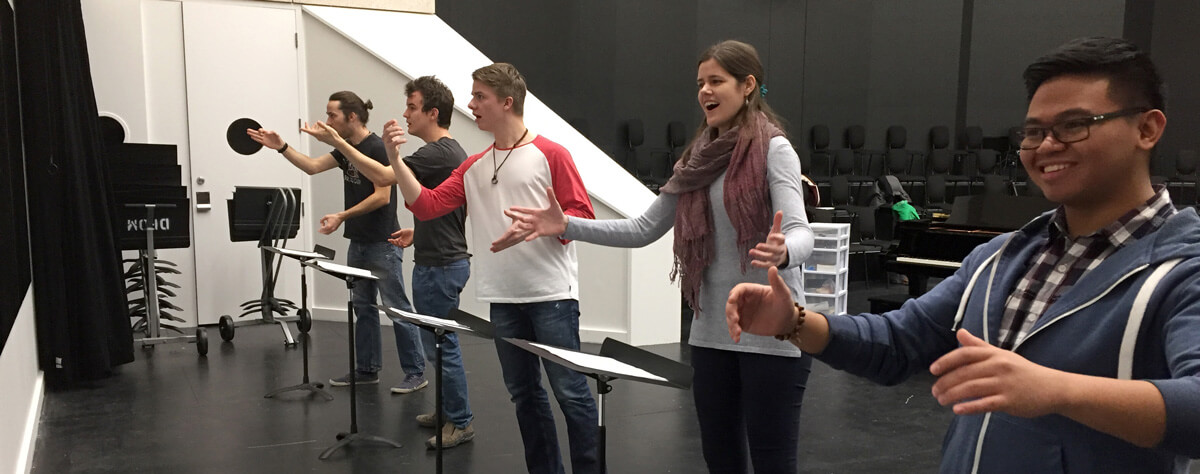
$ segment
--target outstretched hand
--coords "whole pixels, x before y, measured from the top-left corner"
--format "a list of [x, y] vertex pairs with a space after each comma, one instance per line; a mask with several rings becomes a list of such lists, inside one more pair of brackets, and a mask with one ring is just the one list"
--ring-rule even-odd
[[765, 242], [760, 243], [748, 252], [751, 259], [751, 265], [758, 268], [763, 268], [783, 266], [788, 260], [788, 254], [786, 244], [786, 236], [781, 232], [781, 227], [783, 215], [782, 211], [778, 211], [774, 214], [772, 227], [767, 237]]
[[751, 283], [740, 283], [731, 290], [726, 306], [726, 318], [730, 334], [735, 342], [739, 342], [742, 332], [756, 335], [771, 336], [788, 333], [794, 328], [794, 305], [790, 291], [781, 277], [777, 268], [772, 266], [768, 270], [769, 286]]
[[512, 223], [505, 233], [492, 243], [490, 249], [493, 253], [498, 252], [530, 239], [530, 237], [534, 234], [534, 230], [529, 226], [514, 219]]
[[391, 238], [388, 239], [388, 242], [397, 247], [402, 248], [407, 248], [413, 244], [414, 233], [414, 229], [410, 228], [406, 228], [395, 231], [391, 234]]
[[399, 147], [407, 142], [406, 133], [396, 119], [392, 119], [385, 123], [383, 136], [382, 138], [390, 160], [394, 162], [395, 158], [399, 156]]
[[514, 206], [504, 211], [505, 215], [511, 218], [513, 222], [507, 232], [493, 243], [491, 248], [493, 252], [498, 252], [524, 241], [530, 241], [543, 236], [558, 236], [565, 232], [567, 219], [551, 187], [546, 187], [546, 194], [550, 205], [544, 209]]
[[285, 145], [284, 141], [277, 132], [261, 128], [256, 130], [252, 129], [247, 129], [246, 131], [249, 137], [256, 142], [266, 147], [277, 151]]
[[318, 121], [310, 126], [306, 121], [300, 129], [301, 131], [310, 135], [327, 145], [336, 147], [338, 143], [342, 139], [336, 130], [324, 122]]
[[962, 346], [942, 356], [930, 366], [930, 372], [939, 378], [932, 388], [932, 393], [941, 405], [953, 405], [953, 411], [960, 415], [999, 411], [1022, 417], [1035, 417], [1057, 412], [1062, 391], [1058, 388], [1064, 381], [1062, 372], [1036, 364], [1014, 352], [998, 348], [971, 334], [963, 328], [955, 335]]

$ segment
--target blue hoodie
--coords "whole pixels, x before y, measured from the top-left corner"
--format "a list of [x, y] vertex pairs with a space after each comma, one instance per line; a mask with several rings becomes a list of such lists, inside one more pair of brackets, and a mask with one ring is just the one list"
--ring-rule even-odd
[[[941, 473], [998, 473], [1105, 472], [1188, 473], [1190, 458], [1200, 457], [1200, 216], [1190, 207], [1169, 218], [1160, 229], [1116, 251], [1064, 292], [1013, 350], [1035, 364], [1074, 373], [1117, 379], [1120, 349], [1135, 298], [1152, 272], [1162, 263], [1182, 258], [1152, 289], [1140, 328], [1134, 328], [1131, 379], [1151, 381], [1162, 394], [1166, 409], [1166, 433], [1159, 447], [1147, 450], [1059, 415], [1023, 418], [999, 412], [954, 417], [944, 439]], [[899, 383], [959, 346], [954, 333], [959, 326], [995, 345], [1006, 299], [1027, 270], [1026, 262], [1047, 240], [1051, 213], [1045, 213], [1017, 231], [1000, 236], [972, 251], [957, 272], [921, 297], [907, 301], [900, 309], [879, 315], [829, 317], [830, 343], [816, 358], [836, 368], [888, 385]]]

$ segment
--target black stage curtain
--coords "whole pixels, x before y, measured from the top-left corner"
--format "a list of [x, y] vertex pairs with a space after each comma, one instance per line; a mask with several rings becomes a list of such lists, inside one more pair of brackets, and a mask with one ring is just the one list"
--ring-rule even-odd
[[22, 110], [29, 201], [30, 231], [39, 359], [49, 388], [67, 388], [108, 375], [114, 366], [133, 361], [132, 335], [123, 286], [120, 255], [115, 242], [114, 200], [104, 164], [100, 161], [102, 144], [79, 0], [24, 0], [16, 2], [16, 15]]
[[31, 280], [23, 162], [17, 69], [14, 13], [8, 2], [0, 2], [0, 269], [0, 352], [2, 352]]

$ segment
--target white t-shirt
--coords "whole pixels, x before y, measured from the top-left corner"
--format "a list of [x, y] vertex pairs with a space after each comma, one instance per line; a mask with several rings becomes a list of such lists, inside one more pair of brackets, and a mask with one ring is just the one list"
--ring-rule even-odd
[[512, 221], [502, 212], [512, 206], [544, 208], [550, 205], [544, 189], [552, 187], [563, 210], [566, 215], [591, 219], [595, 217], [590, 201], [569, 152], [560, 145], [539, 135], [532, 142], [510, 149], [489, 148], [469, 158], [435, 189], [423, 189], [417, 200], [409, 206], [415, 217], [424, 220], [435, 218], [465, 204], [471, 224], [470, 242], [473, 249], [473, 276], [478, 300], [494, 303], [529, 303], [578, 298], [578, 264], [574, 243], [554, 238], [541, 238], [519, 244], [497, 253], [489, 251], [491, 243], [507, 231]]

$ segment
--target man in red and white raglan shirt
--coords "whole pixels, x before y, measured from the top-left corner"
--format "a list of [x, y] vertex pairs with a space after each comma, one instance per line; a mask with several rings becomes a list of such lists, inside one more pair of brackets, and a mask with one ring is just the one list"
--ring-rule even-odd
[[[502, 212], [512, 206], [548, 207], [547, 187], [552, 189], [566, 215], [594, 219], [592, 205], [569, 152], [562, 146], [525, 128], [522, 111], [527, 88], [523, 76], [510, 64], [498, 63], [475, 70], [470, 105], [479, 128], [494, 135], [494, 145], [466, 160], [436, 189], [424, 189], [406, 167], [393, 167], [406, 203], [417, 219], [430, 220], [466, 204], [472, 225], [471, 247], [491, 246], [493, 251], [474, 254], [476, 298], [490, 303], [490, 317], [495, 329], [495, 343], [505, 383], [514, 403], [530, 473], [565, 473], [559, 451], [553, 413], [541, 383], [540, 358], [503, 340], [512, 337], [570, 349], [579, 349], [578, 265], [574, 243], [556, 239], [538, 239], [496, 254], [498, 242], [523, 240], [528, 234], [506, 218]], [[572, 471], [576, 473], [599, 473], [597, 409], [585, 376], [550, 362], [544, 365], [549, 382], [567, 422]], [[396, 160], [404, 131], [391, 121], [385, 128], [384, 139], [389, 158]]]

